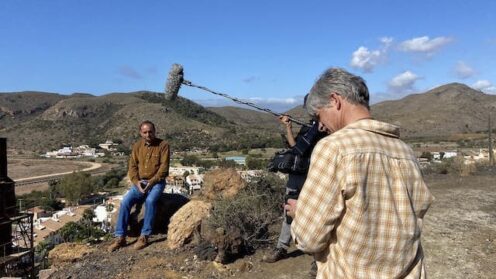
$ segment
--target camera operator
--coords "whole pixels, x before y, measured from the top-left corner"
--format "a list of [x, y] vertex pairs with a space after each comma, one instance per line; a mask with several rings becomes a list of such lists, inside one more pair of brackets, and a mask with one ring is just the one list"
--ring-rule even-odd
[[[285, 200], [292, 199], [297, 199], [303, 185], [306, 179], [310, 160], [310, 156], [313, 149], [318, 140], [327, 135], [317, 121], [311, 121], [311, 127], [303, 126], [295, 138], [293, 134], [291, 121], [288, 116], [279, 116], [279, 121], [285, 126], [286, 134], [286, 139], [289, 150], [283, 152], [281, 156], [282, 162], [274, 163], [269, 167], [271, 171], [278, 171], [288, 173], [288, 180], [286, 186], [286, 196]], [[284, 213], [284, 218], [276, 247], [271, 253], [263, 257], [263, 261], [269, 263], [273, 263], [285, 258], [292, 239], [291, 234], [291, 226], [292, 218]], [[313, 261], [310, 273], [316, 275], [316, 265]]]

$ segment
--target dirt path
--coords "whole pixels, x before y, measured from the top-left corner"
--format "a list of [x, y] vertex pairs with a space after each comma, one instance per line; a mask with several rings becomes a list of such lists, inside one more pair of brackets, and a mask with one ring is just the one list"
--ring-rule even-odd
[[[47, 178], [69, 174], [70, 174], [74, 171], [68, 171], [66, 172], [52, 173], [50, 174], [34, 176], [17, 179], [14, 181], [19, 182], [21, 182], [29, 180], [34, 180], [38, 179]], [[84, 162], [84, 164], [89, 164], [90, 166], [81, 170], [79, 170], [83, 172], [90, 171], [98, 169], [102, 167], [102, 164], [98, 163], [90, 162]]]
[[[428, 184], [436, 199], [426, 216], [422, 238], [426, 258], [428, 278], [443, 279], [447, 278], [464, 279], [496, 278], [496, 175], [484, 175], [465, 177], [445, 175], [426, 177]], [[220, 266], [208, 261], [199, 261], [190, 249], [168, 250], [165, 245], [165, 236], [154, 236], [152, 244], [144, 249], [137, 252], [128, 247], [110, 254], [105, 251], [109, 243], [99, 244], [97, 251], [70, 265], [56, 272], [51, 278], [133, 278], [193, 278], [208, 279], [212, 278], [271, 279], [286, 279], [309, 278], [308, 271], [310, 267], [311, 257], [293, 250], [290, 257], [273, 264], [267, 264], [260, 261], [266, 251], [258, 250], [255, 254], [245, 257], [225, 266]]]

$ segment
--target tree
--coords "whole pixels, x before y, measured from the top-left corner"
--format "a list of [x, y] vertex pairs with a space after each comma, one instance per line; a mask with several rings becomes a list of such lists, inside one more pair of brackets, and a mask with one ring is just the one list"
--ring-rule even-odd
[[117, 188], [119, 185], [119, 180], [117, 178], [113, 177], [110, 180], [109, 179], [105, 185], [106, 188]]
[[265, 169], [267, 166], [267, 162], [265, 159], [261, 159], [255, 158], [256, 157], [249, 155], [246, 159], [246, 165], [248, 169]]
[[193, 155], [187, 155], [181, 160], [181, 164], [184, 166], [192, 166], [197, 165], [200, 160], [197, 156]]
[[96, 216], [92, 208], [86, 208], [83, 213], [82, 218], [83, 221], [88, 221], [88, 220], [92, 222], [93, 218], [97, 217]]
[[425, 158], [429, 160], [430, 161], [432, 160], [433, 156], [430, 152], [426, 151], [425, 151], [421, 154], [420, 158]]
[[64, 176], [57, 187], [62, 196], [66, 199], [69, 204], [77, 204], [81, 198], [85, 197], [93, 192], [93, 186], [92, 181], [90, 174], [79, 172], [74, 172], [74, 173]]
[[230, 160], [222, 159], [219, 163], [219, 167], [222, 168], [235, 168], [237, 164], [236, 163], [234, 160]]

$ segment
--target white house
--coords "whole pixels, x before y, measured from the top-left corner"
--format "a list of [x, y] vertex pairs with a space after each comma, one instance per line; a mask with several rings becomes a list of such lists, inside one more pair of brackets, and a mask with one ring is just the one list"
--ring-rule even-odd
[[194, 167], [185, 166], [181, 167], [170, 167], [169, 170], [169, 174], [172, 176], [182, 176], [186, 171], [191, 174], [199, 174], [201, 168], [199, 167]]
[[189, 189], [189, 193], [192, 194], [194, 191], [201, 190], [203, 183], [203, 176], [201, 175], [188, 175], [186, 178], [186, 185], [187, 185]]
[[103, 149], [110, 151], [115, 151], [117, 150], [116, 147], [118, 144], [112, 142], [114, 141], [108, 140], [104, 143], [98, 145]]

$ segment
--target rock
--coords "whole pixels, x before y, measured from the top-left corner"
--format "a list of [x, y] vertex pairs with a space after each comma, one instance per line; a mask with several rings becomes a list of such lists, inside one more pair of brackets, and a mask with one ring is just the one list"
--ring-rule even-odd
[[193, 200], [180, 208], [172, 217], [168, 229], [167, 244], [169, 248], [174, 249], [181, 247], [192, 239], [194, 231], [199, 231], [201, 221], [207, 218], [212, 208], [211, 204], [207, 202], [199, 200]]
[[[153, 233], [161, 233], [166, 234], [168, 230], [168, 226], [171, 218], [176, 212], [180, 208], [184, 205], [189, 202], [189, 199], [181, 195], [177, 194], [169, 194], [163, 193], [160, 198], [157, 205], [157, 209], [153, 229]], [[143, 224], [143, 220], [146, 207], [141, 204], [137, 204], [131, 211], [131, 214], [129, 222], [129, 227], [128, 236], [135, 237], [140, 235], [141, 228]], [[119, 210], [116, 210], [112, 216], [111, 226], [115, 227], [117, 220]]]
[[72, 263], [79, 260], [90, 253], [96, 250], [96, 248], [88, 246], [84, 244], [70, 243], [63, 243], [58, 245], [53, 249], [49, 252], [48, 259], [52, 262], [52, 266], [59, 267], [69, 263]]
[[211, 225], [207, 220], [203, 220], [201, 226], [201, 231], [200, 233], [202, 241], [205, 241], [217, 248], [217, 254], [214, 260], [215, 261], [220, 263], [224, 263], [228, 262], [237, 256], [241, 254], [246, 252], [245, 243], [240, 230], [238, 228], [232, 227], [228, 232], [222, 228], [216, 228]]
[[210, 200], [215, 200], [221, 198], [231, 198], [236, 195], [239, 191], [244, 188], [246, 184], [239, 173], [234, 169], [216, 169], [206, 173], [204, 177], [204, 184], [202, 190], [202, 196]]
[[45, 270], [40, 270], [38, 274], [38, 278], [41, 279], [46, 279], [50, 278], [50, 276], [57, 270], [53, 269], [43, 269]]

